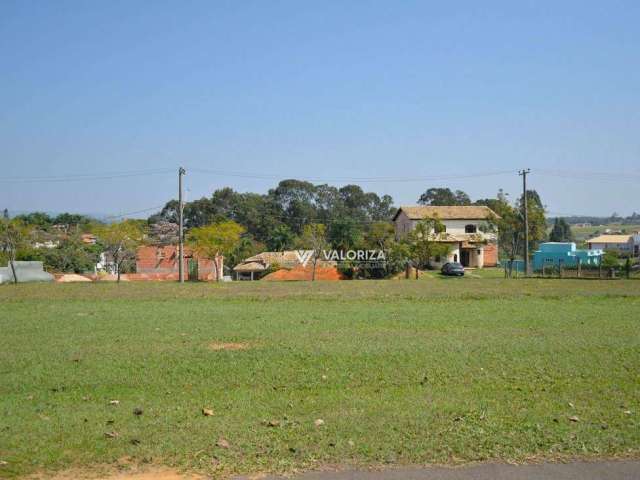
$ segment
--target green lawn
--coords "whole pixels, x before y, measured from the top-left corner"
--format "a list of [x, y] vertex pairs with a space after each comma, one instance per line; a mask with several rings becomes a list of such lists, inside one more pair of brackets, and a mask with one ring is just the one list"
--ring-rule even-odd
[[[452, 463], [489, 460], [528, 461], [544, 458], [640, 456], [640, 281], [506, 280], [495, 278], [442, 279], [436, 276], [415, 281], [383, 281], [204, 284], [127, 284], [25, 285], [0, 287], [0, 461], [0, 478], [38, 471], [133, 462], [173, 465], [201, 471], [237, 472], [282, 471], [333, 464], [346, 465]], [[216, 350], [210, 347], [225, 343], [240, 343], [244, 350]], [[202, 408], [213, 409], [213, 416], [203, 416]], [[222, 436], [230, 448], [215, 445]], [[133, 408], [143, 408], [143, 415], [134, 415]], [[105, 438], [106, 432], [117, 432], [116, 438]]]

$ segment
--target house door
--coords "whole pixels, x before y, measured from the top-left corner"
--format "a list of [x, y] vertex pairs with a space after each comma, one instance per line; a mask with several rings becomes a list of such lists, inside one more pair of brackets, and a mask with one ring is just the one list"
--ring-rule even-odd
[[197, 259], [190, 258], [188, 261], [188, 280], [191, 281], [197, 281], [198, 279], [198, 263]]
[[460, 262], [464, 267], [468, 267], [469, 266], [470, 258], [470, 254], [469, 250], [461, 250], [460, 253]]

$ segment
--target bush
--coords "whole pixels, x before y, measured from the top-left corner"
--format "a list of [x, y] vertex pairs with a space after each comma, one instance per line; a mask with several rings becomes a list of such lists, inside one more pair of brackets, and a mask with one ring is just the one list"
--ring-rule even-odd
[[601, 261], [602, 268], [619, 268], [620, 265], [617, 253], [612, 251], [605, 251]]

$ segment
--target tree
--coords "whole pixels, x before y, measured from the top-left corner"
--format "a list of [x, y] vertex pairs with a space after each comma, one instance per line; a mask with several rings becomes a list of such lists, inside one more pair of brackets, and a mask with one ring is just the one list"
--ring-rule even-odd
[[83, 243], [79, 234], [73, 234], [61, 240], [59, 245], [54, 248], [50, 248], [38, 249], [43, 261], [48, 268], [58, 272], [67, 272], [82, 273], [92, 271], [99, 260], [100, 254], [100, 245], [90, 245]]
[[471, 201], [468, 195], [464, 191], [456, 190], [454, 194], [449, 188], [430, 188], [420, 196], [418, 203], [425, 205], [436, 206], [466, 205], [470, 205]]
[[403, 268], [406, 262], [402, 262], [398, 263], [398, 256], [391, 253], [392, 251], [397, 253], [395, 237], [395, 229], [393, 223], [380, 221], [371, 224], [365, 233], [363, 241], [364, 249], [381, 250], [385, 252], [385, 257], [384, 268], [365, 269], [366, 274], [373, 277], [380, 278], [396, 272]]
[[[534, 190], [527, 190], [527, 206], [528, 214], [529, 252], [535, 251], [539, 243], [547, 237], [547, 225], [545, 215], [545, 209], [538, 193]], [[524, 198], [522, 194], [516, 206], [520, 213], [522, 220], [522, 225], [524, 225]]]
[[283, 213], [283, 219], [293, 231], [297, 234], [301, 233], [305, 224], [316, 220], [317, 212], [315, 205], [315, 196], [317, 189], [311, 182], [289, 179], [280, 182], [276, 188], [269, 191], [269, 195], [273, 198]]
[[32, 230], [30, 226], [26, 225], [19, 219], [15, 219], [11, 220], [3, 218], [0, 221], [0, 251], [6, 256], [12, 271], [14, 283], [18, 284], [18, 278], [16, 273], [15, 264], [17, 254], [19, 249], [26, 247], [28, 244], [28, 239]]
[[244, 260], [257, 254], [264, 250], [265, 246], [261, 243], [257, 242], [247, 235], [243, 235], [234, 249], [228, 257], [230, 265], [236, 265]]
[[120, 282], [121, 274], [124, 265], [128, 262], [135, 260], [136, 251], [137, 247], [143, 243], [145, 233], [141, 221], [130, 219], [119, 222], [98, 226], [96, 230], [96, 235], [107, 253], [111, 255], [117, 271], [117, 281]]
[[273, 229], [266, 242], [267, 248], [271, 251], [283, 251], [292, 248], [295, 242], [295, 236], [289, 227], [285, 224], [280, 224]]
[[47, 213], [41, 212], [31, 212], [33, 213], [19, 215], [14, 218], [20, 221], [25, 225], [28, 225], [36, 227], [43, 230], [47, 230], [53, 223], [52, 219]]
[[444, 226], [437, 217], [431, 218], [427, 217], [416, 224], [416, 227], [408, 234], [406, 238], [409, 245], [409, 253], [415, 264], [416, 269], [425, 267], [430, 268], [431, 266], [430, 262], [432, 257], [448, 255], [449, 247], [447, 244], [440, 241], [441, 234], [444, 230]]
[[327, 239], [333, 248], [340, 250], [347, 250], [352, 248], [361, 241], [361, 230], [352, 217], [346, 217], [344, 218], [339, 218], [330, 224], [327, 233]]
[[555, 217], [554, 225], [550, 233], [549, 238], [550, 242], [571, 242], [573, 239], [571, 228], [564, 218]]
[[312, 281], [315, 281], [315, 278], [317, 262], [327, 245], [326, 232], [326, 228], [324, 224], [311, 223], [304, 226], [302, 235], [300, 239], [300, 243], [305, 248], [313, 251], [313, 255], [312, 260], [313, 264], [312, 277]]
[[[359, 185], [348, 185], [338, 188], [324, 184], [317, 185], [304, 181], [290, 179], [282, 181], [265, 195], [254, 193], [240, 193], [228, 188], [217, 189], [211, 196], [188, 202], [184, 205], [184, 220], [186, 229], [198, 227], [231, 219], [245, 228], [247, 233], [254, 241], [266, 244], [272, 250], [291, 248], [307, 223], [321, 223], [328, 226], [336, 220], [352, 221], [361, 236], [366, 230], [365, 225], [371, 221], [388, 220], [392, 215], [393, 199], [387, 195], [379, 196], [373, 192], [365, 192]], [[148, 218], [149, 224], [165, 221], [177, 223], [178, 213], [178, 204], [176, 200], [170, 200], [161, 211]], [[280, 228], [281, 225], [287, 226], [291, 234]]]
[[366, 248], [373, 248], [383, 250], [389, 249], [395, 241], [395, 229], [393, 224], [389, 222], [384, 222], [380, 221], [371, 224], [368, 230], [365, 234], [364, 240]]
[[619, 258], [617, 253], [613, 251], [606, 250], [603, 255], [601, 260], [601, 264], [603, 268], [618, 268], [620, 263], [619, 262]]
[[188, 243], [193, 250], [198, 256], [213, 260], [216, 282], [219, 278], [217, 258], [219, 256], [230, 256], [238, 246], [240, 242], [241, 236], [245, 231], [244, 227], [231, 220], [227, 220], [208, 225], [191, 229], [188, 236]]

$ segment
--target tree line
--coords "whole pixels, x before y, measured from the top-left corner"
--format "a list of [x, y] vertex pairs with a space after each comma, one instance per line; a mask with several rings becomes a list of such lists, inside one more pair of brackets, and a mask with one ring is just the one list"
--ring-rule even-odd
[[[185, 203], [183, 208], [187, 242], [196, 250], [211, 255], [216, 247], [227, 259], [226, 264], [232, 266], [261, 251], [279, 251], [304, 248], [309, 249], [320, 244], [334, 249], [383, 249], [391, 252], [384, 272], [357, 272], [356, 275], [385, 276], [401, 269], [410, 261], [420, 267], [427, 266], [429, 256], [438, 255], [438, 245], [420, 245], [415, 234], [397, 242], [391, 218], [396, 209], [392, 197], [364, 191], [359, 185], [347, 185], [340, 188], [324, 184], [318, 185], [302, 180], [288, 179], [281, 182], [265, 194], [237, 192], [227, 187], [214, 191], [211, 196]], [[3, 225], [12, 222], [28, 228], [30, 241], [15, 250], [15, 259], [42, 260], [52, 270], [81, 272], [92, 270], [100, 251], [111, 252], [112, 257], [121, 258], [123, 271], [131, 267], [135, 242], [162, 245], [178, 243], [178, 201], [170, 200], [159, 212], [144, 220], [127, 220], [122, 222], [106, 223], [81, 215], [66, 213], [54, 217], [38, 212], [3, 220]], [[498, 215], [490, 222], [498, 233], [499, 250], [506, 258], [516, 258], [522, 254], [524, 245], [522, 196], [512, 203], [501, 189], [494, 198], [472, 200], [465, 192], [444, 187], [428, 188], [418, 199], [418, 204], [439, 206], [446, 205], [486, 205]], [[534, 250], [539, 242], [547, 239], [547, 230], [543, 204], [536, 190], [529, 190], [528, 195], [530, 252]], [[57, 247], [50, 249], [34, 248], [35, 238], [57, 238]], [[81, 241], [81, 233], [96, 233], [97, 245], [87, 245]], [[438, 219], [427, 219], [421, 227], [436, 232]], [[122, 236], [138, 239], [123, 247]], [[6, 262], [8, 248], [0, 248], [0, 255]], [[121, 225], [120, 232], [109, 232]]]

